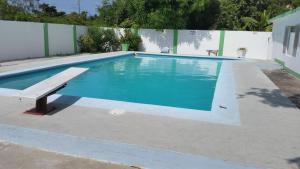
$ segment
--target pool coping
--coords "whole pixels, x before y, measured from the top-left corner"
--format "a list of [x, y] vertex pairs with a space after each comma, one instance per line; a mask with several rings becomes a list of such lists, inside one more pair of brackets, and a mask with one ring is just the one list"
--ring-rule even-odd
[[187, 54], [178, 54], [162, 53], [146, 52], [134, 52], [137, 54], [154, 55], [172, 56], [178, 57], [182, 57], [199, 58], [216, 59], [233, 60], [244, 60], [244, 58], [240, 58], [227, 56], [211, 56], [203, 55]]
[[[81, 97], [72, 105], [92, 108], [96, 108], [112, 110], [117, 110], [121, 112], [127, 111], [131, 112], [138, 113], [183, 119], [201, 121], [231, 125], [240, 125], [240, 118], [238, 108], [238, 104], [235, 95], [234, 78], [232, 68], [232, 60], [238, 60], [233, 58], [226, 58], [223, 61], [217, 82], [212, 103], [212, 107], [211, 111], [198, 110], [165, 106], [120, 101], [83, 97]], [[0, 73], [0, 77], [4, 77], [26, 73], [39, 70], [43, 70], [63, 66], [94, 61], [111, 58], [121, 57], [137, 53], [138, 54], [150, 54], [152, 53], [136, 52], [128, 52], [115, 54], [108, 53], [104, 56], [99, 57], [99, 54], [94, 54], [95, 58], [87, 59], [81, 59], [76, 61], [72, 61], [44, 66], [40, 66], [32, 68]], [[0, 95], [5, 96], [16, 96], [16, 93], [20, 91], [15, 89], [0, 88]], [[62, 95], [58, 94], [55, 94], [49, 97], [49, 102], [57, 101]], [[68, 103], [68, 100], [74, 100], [70, 98], [77, 96], [69, 96], [59, 99], [60, 103]], [[221, 57], [197, 56], [197, 58], [224, 59]], [[196, 56], [184, 55], [161, 54], [165, 56], [175, 56], [194, 57]], [[153, 55], [161, 55], [157, 53]]]

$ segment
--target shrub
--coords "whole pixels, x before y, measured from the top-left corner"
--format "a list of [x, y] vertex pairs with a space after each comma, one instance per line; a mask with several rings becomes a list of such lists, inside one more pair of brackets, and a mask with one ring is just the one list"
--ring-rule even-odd
[[94, 42], [92, 38], [88, 35], [82, 35], [81, 37], [80, 35], [79, 42], [79, 46], [81, 50], [81, 52], [96, 52], [96, 49], [94, 47]]
[[132, 33], [133, 32], [129, 29], [125, 29], [124, 33], [125, 34], [121, 36], [120, 42], [123, 43], [129, 44], [129, 50], [132, 51], [137, 51], [139, 50], [139, 46], [142, 41], [141, 37], [138, 34]]
[[118, 48], [119, 50], [119, 40], [115, 33], [112, 29], [104, 29], [96, 27], [89, 27], [86, 35], [82, 35], [79, 40], [79, 45], [82, 51], [87, 52], [107, 52], [116, 51]]

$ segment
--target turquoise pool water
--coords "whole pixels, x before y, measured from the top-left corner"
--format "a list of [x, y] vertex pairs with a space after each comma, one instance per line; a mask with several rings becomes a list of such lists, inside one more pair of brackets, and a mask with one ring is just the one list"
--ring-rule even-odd
[[[192, 58], [169, 57], [145, 55], [140, 54], [137, 56], [126, 56], [110, 59], [101, 60], [73, 65], [77, 67], [87, 67], [91, 69], [69, 82], [67, 86], [57, 93], [65, 95], [96, 98], [158, 105], [203, 110], [211, 110], [212, 102], [217, 81], [222, 62], [222, 60], [216, 59]], [[0, 88], [24, 89], [61, 71], [71, 66], [62, 67], [28, 73], [4, 78], [0, 78]]]

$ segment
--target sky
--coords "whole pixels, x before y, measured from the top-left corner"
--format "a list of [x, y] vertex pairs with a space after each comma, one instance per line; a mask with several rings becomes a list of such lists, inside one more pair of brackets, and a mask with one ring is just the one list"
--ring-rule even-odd
[[[64, 11], [68, 13], [73, 12], [78, 12], [78, 0], [40, 0], [40, 3], [47, 3], [51, 5], [55, 5], [57, 7], [58, 11]], [[81, 11], [86, 11], [91, 15], [97, 14], [96, 9], [100, 4], [101, 6], [102, 0], [80, 0], [81, 7]]]

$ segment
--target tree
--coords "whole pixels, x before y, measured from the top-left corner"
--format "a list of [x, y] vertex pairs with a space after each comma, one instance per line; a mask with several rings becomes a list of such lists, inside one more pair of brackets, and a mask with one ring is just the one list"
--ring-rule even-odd
[[45, 3], [41, 4], [39, 4], [39, 0], [0, 0], [0, 19], [5, 20], [31, 21], [36, 22], [62, 23], [67, 24], [72, 24], [85, 25], [93, 23], [93, 21], [97, 19], [97, 17], [89, 17], [87, 13], [87, 12], [84, 11], [79, 14], [74, 12], [69, 14], [66, 14], [66, 13], [62, 11], [58, 11], [55, 6], [51, 6], [51, 5]]
[[88, 16], [87, 12], [76, 13], [76, 12], [67, 14], [62, 11], [58, 11], [56, 7], [45, 3], [40, 4], [38, 0], [0, 0], [0, 19], [9, 20], [32, 21], [40, 22], [59, 23], [101, 26], [136, 28], [141, 27], [145, 28], [164, 29], [226, 29], [233, 30], [268, 31], [272, 30], [267, 20], [277, 15], [300, 6], [300, 0], [103, 0], [102, 6], [98, 8], [99, 16]]
[[67, 13], [63, 12], [58, 12], [56, 8], [56, 6], [51, 6], [48, 4], [44, 3], [39, 5], [39, 10], [36, 10], [36, 14], [37, 12], [39, 15], [46, 16], [55, 17], [59, 16], [63, 16]]
[[24, 20], [30, 20], [30, 14], [27, 14], [26, 9], [29, 9], [29, 7], [23, 7], [26, 5], [23, 5], [23, 6], [19, 4], [18, 5], [19, 1], [13, 0], [10, 1], [6, 0], [0, 0], [0, 19], [7, 20], [19, 20], [17, 19]]
[[9, 3], [12, 4], [12, 5], [22, 9], [25, 12], [32, 12], [38, 9], [39, 7], [39, 0], [9, 0]]
[[221, 14], [217, 22], [217, 28], [220, 29], [240, 30], [261, 31], [266, 31], [264, 30], [271, 31], [269, 23], [268, 25], [268, 20], [273, 17], [284, 12], [293, 8], [298, 4], [300, 0], [220, 0], [221, 5], [220, 6]]
[[106, 26], [123, 26], [130, 27], [135, 26], [148, 28], [163, 29], [169, 28], [172, 29], [188, 28], [189, 29], [205, 29], [212, 28], [219, 13], [219, 0], [213, 0], [209, 1], [205, 0], [113, 0], [111, 3], [109, 0], [105, 0], [102, 5], [99, 9], [99, 14], [101, 19]]
[[220, 14], [220, 4], [219, 0], [213, 0], [207, 1], [197, 0], [199, 1], [194, 1], [194, 3], [192, 3], [192, 7], [189, 13], [188, 13], [186, 29], [212, 29], [216, 28], [216, 22]]

